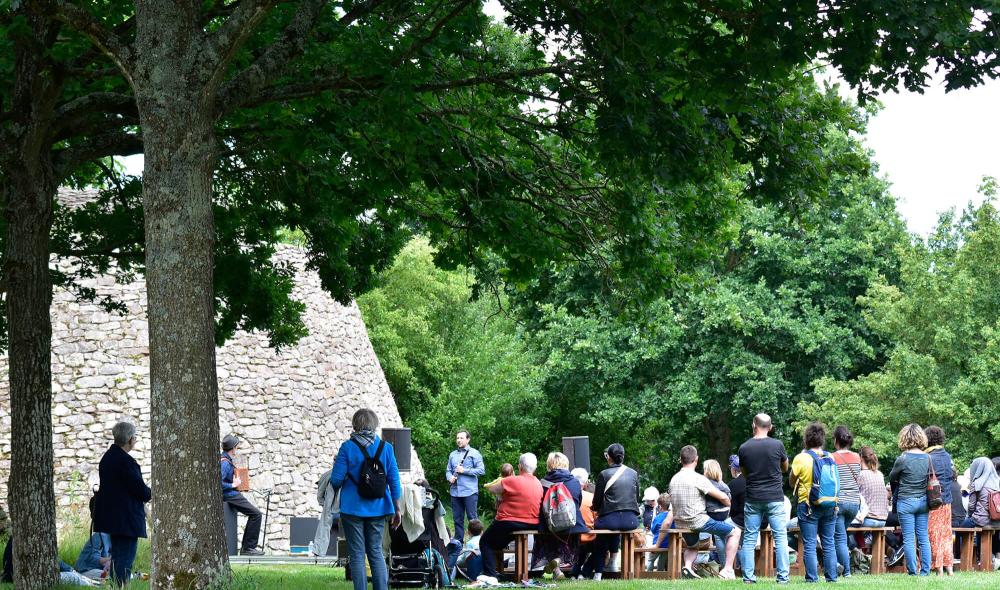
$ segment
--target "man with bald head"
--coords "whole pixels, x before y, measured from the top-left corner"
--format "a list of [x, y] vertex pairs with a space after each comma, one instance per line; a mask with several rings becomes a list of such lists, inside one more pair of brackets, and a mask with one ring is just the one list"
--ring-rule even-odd
[[746, 480], [746, 495], [744, 507], [745, 527], [740, 555], [744, 581], [750, 583], [755, 582], [754, 569], [754, 551], [762, 524], [766, 520], [769, 524], [774, 536], [776, 557], [777, 583], [788, 583], [789, 559], [786, 530], [788, 517], [784, 503], [783, 484], [783, 474], [788, 468], [788, 459], [783, 443], [769, 436], [773, 426], [769, 415], [762, 413], [755, 416], [752, 423], [753, 437], [741, 446], [738, 453], [740, 469]]

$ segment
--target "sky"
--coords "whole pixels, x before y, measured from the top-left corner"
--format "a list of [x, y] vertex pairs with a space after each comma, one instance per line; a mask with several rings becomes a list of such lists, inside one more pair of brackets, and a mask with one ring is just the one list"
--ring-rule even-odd
[[983, 176], [1000, 176], [1000, 82], [995, 80], [980, 87], [946, 93], [939, 84], [931, 87], [923, 94], [909, 93], [885, 95], [879, 98], [885, 108], [870, 120], [865, 142], [873, 151], [882, 175], [892, 183], [891, 191], [898, 199], [897, 207], [912, 232], [926, 236], [937, 222], [938, 214], [950, 208], [963, 209], [971, 201], [979, 203], [983, 200], [977, 191]]

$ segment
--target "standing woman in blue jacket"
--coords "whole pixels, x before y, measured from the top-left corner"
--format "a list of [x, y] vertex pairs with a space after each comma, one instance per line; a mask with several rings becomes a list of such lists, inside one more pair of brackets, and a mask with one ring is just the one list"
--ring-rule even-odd
[[[353, 434], [340, 446], [330, 478], [333, 489], [340, 489], [341, 521], [347, 542], [350, 561], [351, 575], [355, 590], [366, 590], [367, 582], [364, 561], [367, 556], [372, 574], [373, 590], [388, 590], [388, 573], [382, 550], [382, 541], [387, 518], [391, 517], [391, 526], [396, 527], [401, 523], [400, 503], [402, 492], [399, 474], [392, 445], [379, 439], [375, 432], [378, 427], [378, 417], [372, 410], [365, 408], [357, 411], [352, 418]], [[384, 470], [387, 486], [380, 498], [365, 497], [361, 490], [369, 488], [362, 481], [362, 469], [366, 456], [379, 462]]]
[[138, 539], [146, 537], [144, 503], [151, 501], [151, 490], [144, 482], [139, 464], [129, 453], [135, 448], [137, 441], [135, 425], [122, 420], [112, 428], [114, 442], [103, 456], [99, 464], [100, 487], [96, 497], [94, 513], [94, 531], [110, 535], [111, 577], [115, 585], [122, 586], [128, 583], [136, 554]]

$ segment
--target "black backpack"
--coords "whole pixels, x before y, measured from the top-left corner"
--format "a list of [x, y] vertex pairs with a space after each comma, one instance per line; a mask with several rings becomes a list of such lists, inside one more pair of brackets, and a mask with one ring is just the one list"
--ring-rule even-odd
[[380, 441], [374, 456], [369, 456], [365, 446], [352, 437], [350, 440], [358, 446], [364, 457], [361, 467], [359, 480], [354, 482], [357, 486], [360, 497], [370, 499], [380, 499], [384, 497], [388, 484], [387, 475], [383, 464], [380, 459], [385, 443], [384, 439]]

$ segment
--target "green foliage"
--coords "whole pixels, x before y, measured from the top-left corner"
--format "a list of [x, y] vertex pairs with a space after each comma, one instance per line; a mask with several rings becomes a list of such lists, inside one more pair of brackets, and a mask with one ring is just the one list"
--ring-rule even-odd
[[515, 462], [519, 453], [529, 450], [540, 452], [550, 431], [549, 418], [541, 387], [541, 371], [535, 355], [526, 347], [514, 322], [497, 308], [503, 299], [470, 300], [472, 276], [465, 270], [445, 271], [434, 266], [433, 251], [425, 238], [415, 238], [401, 252], [390, 267], [380, 275], [375, 288], [358, 299], [374, 347], [403, 418], [413, 430], [414, 443], [429, 481], [439, 490], [447, 490], [444, 474], [448, 454], [454, 449], [454, 433], [462, 427], [471, 431], [474, 445], [483, 452], [488, 474], [496, 474], [502, 462]]
[[860, 301], [865, 310], [865, 320], [872, 330], [893, 344], [884, 368], [852, 380], [827, 378], [816, 381], [816, 394], [826, 402], [802, 405], [802, 414], [825, 420], [828, 424], [845, 423], [856, 429], [856, 438], [873, 445], [880, 455], [887, 458], [897, 454], [896, 437], [900, 428], [910, 422], [942, 425], [949, 439], [947, 446], [962, 466], [975, 457], [996, 455], [1000, 444], [1000, 429], [995, 418], [1000, 408], [1000, 296], [1000, 216], [991, 200], [981, 206], [969, 208], [961, 217], [945, 213], [927, 242], [917, 239], [901, 250], [903, 265], [898, 285], [877, 281]]
[[590, 435], [592, 450], [614, 441], [622, 442], [651, 481], [664, 482], [676, 467], [674, 452], [686, 443], [701, 446], [703, 456], [723, 459], [747, 437], [752, 414], [763, 411], [773, 414], [780, 436], [792, 446], [795, 435], [786, 427], [798, 417], [798, 402], [815, 399], [811, 383], [820, 377], [849, 378], [880, 367], [886, 343], [865, 324], [856, 299], [882, 278], [898, 275], [897, 245], [907, 238], [885, 185], [864, 168], [856, 172], [837, 168], [840, 160], [867, 160], [862, 148], [843, 134], [830, 132], [821, 147], [831, 180], [829, 195], [812, 205], [790, 210], [774, 203], [743, 207], [730, 242], [686, 281], [649, 305], [620, 307], [581, 269], [554, 269], [516, 300], [531, 327], [531, 345], [545, 355], [545, 391], [555, 415], [559, 435]]

